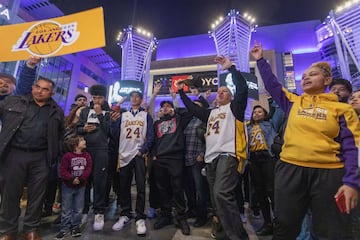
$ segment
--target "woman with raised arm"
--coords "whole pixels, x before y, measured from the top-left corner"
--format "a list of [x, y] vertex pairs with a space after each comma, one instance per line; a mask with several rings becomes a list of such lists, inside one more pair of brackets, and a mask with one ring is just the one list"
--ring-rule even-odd
[[[350, 105], [338, 102], [337, 95], [324, 92], [331, 82], [331, 68], [328, 62], [317, 62], [311, 65], [303, 74], [301, 84], [304, 94], [298, 96], [290, 92], [281, 85], [273, 73], [270, 66], [263, 57], [263, 50], [262, 45], [256, 42], [250, 53], [255, 59], [266, 89], [287, 115], [288, 119], [280, 160], [275, 166], [275, 202], [274, 239], [296, 239], [300, 231], [302, 221], [308, 208], [312, 210], [314, 231], [318, 237], [329, 239], [351, 239], [349, 216], [350, 210], [357, 205], [360, 180], [356, 173], [358, 166], [357, 160], [360, 129], [357, 115]], [[336, 201], [341, 195], [345, 195], [345, 214], [340, 213], [337, 207]]]

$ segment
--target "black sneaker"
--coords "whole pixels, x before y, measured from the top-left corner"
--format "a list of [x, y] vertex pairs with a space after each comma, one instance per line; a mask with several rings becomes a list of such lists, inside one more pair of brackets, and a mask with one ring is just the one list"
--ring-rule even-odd
[[208, 218], [206, 217], [197, 217], [195, 220], [195, 222], [193, 224], [194, 227], [201, 227], [205, 225], [208, 221]]
[[181, 230], [181, 232], [185, 235], [190, 235], [190, 228], [186, 219], [181, 219], [177, 221], [179, 222], [178, 223], [177, 225]]
[[41, 216], [41, 218], [45, 218], [51, 216], [52, 216], [52, 211], [42, 211]]
[[82, 236], [82, 233], [79, 227], [74, 228], [76, 229], [72, 229], [71, 233], [72, 237], [78, 237]]
[[55, 219], [53, 222], [53, 224], [60, 224], [61, 222], [61, 214], [59, 214]]
[[261, 236], [265, 236], [274, 234], [273, 233], [273, 228], [272, 224], [269, 224], [265, 223], [257, 232], [256, 230], [256, 235]]
[[67, 233], [59, 231], [61, 232], [57, 233], [54, 239], [57, 240], [62, 240], [69, 234]]
[[171, 218], [169, 217], [161, 216], [161, 217], [157, 219], [157, 220], [154, 224], [154, 226], [153, 224], [154, 229], [160, 229], [168, 225], [172, 224]]

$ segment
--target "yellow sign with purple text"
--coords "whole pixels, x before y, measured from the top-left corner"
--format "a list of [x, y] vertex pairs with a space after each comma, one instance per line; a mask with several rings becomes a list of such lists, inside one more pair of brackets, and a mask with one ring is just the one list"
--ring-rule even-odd
[[1, 41], [0, 54], [0, 62], [21, 60], [25, 60], [31, 55], [42, 57], [58, 56], [105, 46], [105, 39], [104, 24], [103, 9], [101, 7], [61, 17], [38, 21], [19, 24], [0, 26], [0, 37]]

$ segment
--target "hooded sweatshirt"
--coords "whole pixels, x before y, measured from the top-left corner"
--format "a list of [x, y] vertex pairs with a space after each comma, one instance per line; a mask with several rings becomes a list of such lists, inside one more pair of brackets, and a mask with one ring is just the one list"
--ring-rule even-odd
[[[89, 150], [108, 150], [108, 143], [110, 135], [110, 123], [111, 125], [110, 116], [110, 109], [108, 104], [106, 100], [102, 106], [102, 113], [98, 115], [95, 112], [93, 108], [93, 102], [90, 103], [90, 107], [86, 107], [81, 111], [78, 123], [77, 124], [77, 133], [84, 136], [86, 141], [88, 151]], [[94, 131], [90, 132], [85, 132], [84, 127], [87, 123], [93, 124], [97, 127]]]
[[288, 117], [288, 121], [284, 136], [284, 143], [280, 157], [282, 161], [299, 166], [315, 168], [330, 169], [345, 168], [346, 173], [343, 178], [343, 183], [353, 187], [359, 189], [360, 181], [356, 173], [358, 168], [358, 148], [360, 132], [358, 117], [352, 107], [348, 104], [338, 102], [337, 95], [330, 93], [325, 93], [314, 95], [305, 94], [298, 96], [290, 92], [282, 86], [272, 72], [270, 65], [263, 59], [259, 59], [257, 64], [266, 89], [285, 112]]

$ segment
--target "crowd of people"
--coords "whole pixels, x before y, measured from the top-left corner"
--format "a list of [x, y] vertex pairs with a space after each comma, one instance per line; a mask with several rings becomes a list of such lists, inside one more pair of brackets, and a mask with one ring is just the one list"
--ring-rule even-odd
[[[52, 98], [55, 85], [52, 80], [41, 76], [35, 81], [36, 65], [41, 59], [30, 57], [24, 66], [18, 81], [10, 75], [0, 73], [0, 118], [1, 122], [0, 169], [0, 240], [17, 240], [20, 209], [18, 204], [26, 186], [27, 205], [23, 222], [22, 238], [26, 240], [42, 240], [38, 233], [41, 217], [51, 215], [53, 203], [61, 201], [60, 230], [53, 238], [61, 240], [69, 235], [76, 237], [82, 236], [81, 225], [87, 222], [89, 210], [93, 212], [93, 231], [100, 231], [104, 229], [105, 215], [110, 203], [110, 191], [115, 192], [120, 215], [112, 227], [112, 231], [120, 231], [135, 219], [136, 235], [145, 236], [148, 230], [146, 219], [156, 217], [153, 229], [157, 230], [174, 223], [184, 235], [192, 234], [187, 218], [196, 218], [192, 227], [203, 227], [211, 218], [212, 224], [211, 237], [218, 239], [249, 239], [248, 233], [243, 225], [248, 220], [244, 214], [244, 204], [246, 201], [254, 217], [263, 216], [263, 225], [255, 231], [258, 236], [273, 235], [273, 239], [355, 239], [360, 236], [359, 225], [360, 217], [357, 205], [360, 187], [358, 151], [360, 136], [359, 120], [360, 112], [360, 91], [353, 91], [350, 82], [344, 79], [332, 79], [330, 65], [325, 62], [314, 63], [303, 74], [301, 84], [304, 93], [299, 96], [283, 87], [272, 72], [270, 66], [264, 58], [261, 44], [255, 42], [250, 54], [255, 59], [266, 89], [271, 96], [268, 106], [257, 105], [253, 107], [250, 119], [245, 119], [248, 94], [247, 81], [228, 58], [221, 56], [214, 58], [221, 69], [230, 73], [234, 86], [232, 90], [225, 86], [219, 86], [214, 104], [208, 103], [209, 91], [202, 97], [195, 81], [177, 81], [175, 85], [185, 108], [180, 108], [176, 94], [171, 88], [172, 101], [165, 100], [160, 103], [160, 110], [155, 114], [155, 99], [161, 88], [161, 84], [154, 84], [154, 94], [146, 107], [142, 92], [134, 91], [129, 94], [130, 108], [111, 107], [106, 100], [107, 88], [103, 85], [94, 85], [89, 88], [91, 99], [89, 104], [86, 96], [78, 94], [67, 117]], [[136, 188], [135, 208], [133, 212], [131, 188], [134, 181]], [[149, 208], [146, 212], [146, 182], [150, 185]], [[185, 84], [189, 85], [191, 91], [190, 98], [184, 90]]]

